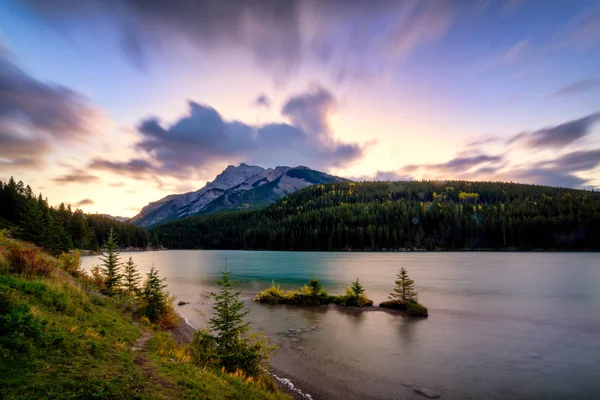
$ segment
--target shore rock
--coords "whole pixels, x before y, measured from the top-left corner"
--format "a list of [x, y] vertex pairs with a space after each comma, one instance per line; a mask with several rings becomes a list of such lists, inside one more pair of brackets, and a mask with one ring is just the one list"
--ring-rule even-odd
[[189, 304], [189, 302], [181, 301], [179, 301], [178, 304], [178, 306], [183, 306]]

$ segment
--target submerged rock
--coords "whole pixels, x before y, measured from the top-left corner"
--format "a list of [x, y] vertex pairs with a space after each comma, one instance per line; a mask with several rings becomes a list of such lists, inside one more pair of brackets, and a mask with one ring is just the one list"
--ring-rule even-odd
[[184, 305], [189, 304], [189, 302], [181, 301], [179, 301], [178, 304], [178, 306], [182, 306]]
[[440, 397], [440, 395], [433, 391], [429, 389], [421, 387], [417, 387], [413, 390], [417, 393], [421, 395], [431, 399], [435, 399]]

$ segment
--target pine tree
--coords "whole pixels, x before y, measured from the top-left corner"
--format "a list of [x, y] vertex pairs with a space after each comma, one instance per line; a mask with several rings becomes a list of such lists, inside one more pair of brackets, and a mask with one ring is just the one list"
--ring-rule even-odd
[[365, 294], [365, 290], [362, 284], [360, 283], [358, 278], [353, 282], [351, 284], [351, 288], [354, 298], [358, 299]]
[[31, 242], [38, 245], [42, 244], [44, 237], [43, 227], [44, 225], [44, 214], [36, 198], [26, 200], [24, 213], [21, 218], [20, 231], [20, 236], [23, 240]]
[[121, 281], [121, 277], [120, 273], [121, 265], [119, 254], [117, 251], [117, 239], [111, 227], [108, 238], [105, 244], [105, 249], [102, 254], [101, 258], [102, 264], [102, 270], [105, 280], [105, 286], [107, 294], [113, 294], [119, 287]]
[[168, 295], [165, 290], [166, 286], [165, 282], [166, 278], [161, 279], [156, 268], [153, 265], [147, 274], [142, 295], [145, 305], [145, 314], [151, 321], [156, 322], [162, 312], [166, 309], [168, 300]]
[[417, 301], [417, 292], [415, 291], [415, 287], [414, 280], [410, 279], [406, 270], [403, 266], [400, 271], [397, 275], [397, 280], [395, 280], [396, 286], [393, 291], [389, 296], [389, 300], [398, 300], [404, 303], [410, 300]]
[[140, 286], [141, 276], [137, 269], [136, 265], [130, 256], [128, 261], [124, 264], [123, 282], [124, 290], [131, 295], [138, 294], [140, 291]]
[[234, 367], [228, 360], [232, 360], [236, 359], [236, 349], [239, 349], [239, 344], [244, 334], [248, 333], [250, 323], [245, 322], [244, 318], [250, 312], [244, 309], [244, 302], [239, 299], [241, 291], [234, 291], [235, 282], [229, 278], [231, 272], [226, 269], [221, 272], [221, 278], [216, 282], [220, 287], [219, 293], [209, 293], [214, 300], [214, 312], [213, 317], [209, 320], [209, 324], [211, 331], [216, 333], [216, 340], [224, 366], [229, 370]]
[[310, 295], [313, 297], [317, 297], [321, 294], [322, 290], [323, 290], [322, 285], [319, 280], [314, 277], [308, 281], [308, 286], [310, 290]]

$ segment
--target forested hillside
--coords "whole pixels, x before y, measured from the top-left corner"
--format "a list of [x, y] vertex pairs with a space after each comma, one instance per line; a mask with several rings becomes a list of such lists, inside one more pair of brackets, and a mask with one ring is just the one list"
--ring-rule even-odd
[[404, 248], [435, 249], [510, 249], [523, 250], [546, 249], [570, 250], [581, 249], [600, 249], [600, 196], [597, 192], [508, 183], [453, 181], [407, 182], [344, 182], [326, 185], [316, 185], [298, 191], [261, 210], [242, 212], [236, 212], [189, 218], [156, 227], [153, 231], [158, 233], [160, 242], [169, 248], [257, 249], [276, 250], [384, 250]]
[[107, 237], [108, 232], [112, 227], [119, 239], [119, 244], [123, 247], [131, 246], [143, 248], [149, 244], [149, 233], [143, 228], [138, 228], [131, 224], [122, 222], [107, 216], [95, 214], [85, 214], [79, 209], [72, 211], [70, 207], [62, 203], [56, 208], [50, 206], [40, 193], [37, 197], [29, 186], [20, 181], [17, 183], [12, 177], [7, 183], [0, 182], [0, 229], [8, 229], [14, 236], [37, 245], [54, 254], [69, 250], [73, 248], [97, 250]]

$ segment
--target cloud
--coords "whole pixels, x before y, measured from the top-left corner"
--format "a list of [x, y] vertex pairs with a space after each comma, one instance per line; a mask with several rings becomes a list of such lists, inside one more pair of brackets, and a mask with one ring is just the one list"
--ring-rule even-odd
[[205, 54], [229, 48], [245, 50], [253, 55], [256, 61], [276, 75], [289, 76], [304, 61], [316, 61], [332, 69], [333, 75], [345, 79], [381, 71], [422, 45], [433, 43], [443, 35], [452, 23], [458, 8], [475, 6], [454, 1], [434, 2], [383, 0], [372, 2], [352, 0], [271, 0], [257, 1], [235, 0], [205, 0], [201, 1], [175, 0], [167, 2], [160, 0], [57, 0], [50, 2], [26, 0], [18, 2], [26, 5], [41, 18], [64, 31], [91, 30], [97, 32], [108, 24], [112, 30], [120, 34], [119, 44], [135, 65], [144, 67], [148, 59], [147, 53], [165, 48], [178, 41], [186, 42]]
[[255, 106], [260, 107], [270, 108], [271, 104], [271, 100], [264, 94], [260, 94], [257, 98], [254, 103]]
[[282, 107], [282, 115], [290, 119], [290, 123], [270, 123], [254, 126], [238, 121], [226, 121], [214, 108], [189, 101], [189, 113], [168, 127], [156, 118], [150, 118], [141, 122], [138, 129], [142, 139], [134, 147], [145, 156], [127, 161], [111, 161], [103, 159], [95, 159], [88, 166], [93, 169], [106, 170], [143, 179], [154, 179], [158, 176], [168, 176], [180, 179], [211, 175], [215, 164], [246, 162], [269, 166], [282, 165], [309, 165], [314, 168], [325, 169], [349, 164], [363, 156], [364, 147], [357, 144], [340, 142], [332, 136], [329, 119], [335, 107], [335, 99], [331, 93], [318, 86], [307, 92], [293, 96]]
[[45, 155], [51, 152], [53, 143], [68, 143], [82, 140], [91, 133], [90, 124], [99, 117], [98, 112], [89, 106], [81, 95], [62, 86], [41, 82], [30, 76], [9, 60], [6, 52], [0, 51], [0, 168], [9, 168], [17, 166], [28, 168], [37, 168], [43, 165]]
[[87, 199], [83, 199], [78, 202], [73, 205], [77, 207], [78, 207], [86, 205], [91, 205], [95, 203], [92, 199], [86, 198]]
[[568, 153], [549, 161], [545, 161], [538, 164], [541, 167], [546, 168], [552, 168], [558, 171], [571, 172], [582, 172], [592, 170], [600, 165], [600, 149], [595, 149], [593, 150], [581, 150]]
[[598, 85], [598, 79], [583, 79], [585, 80], [576, 81], [562, 87], [555, 92], [554, 92], [552, 96], [556, 97], [570, 95], [583, 92], [588, 91], [594, 88]]
[[511, 181], [549, 186], [575, 188], [582, 187], [588, 181], [575, 175], [554, 169], [536, 168], [529, 168], [522, 170], [516, 170], [508, 171], [495, 177], [496, 179], [506, 181]]
[[569, 30], [570, 32], [568, 36], [569, 42], [583, 46], [584, 48], [591, 49], [600, 43], [600, 7], [597, 6], [588, 10], [575, 18], [570, 25]]
[[282, 115], [289, 117], [293, 125], [297, 126], [312, 135], [317, 136], [322, 135], [327, 136], [330, 132], [328, 121], [330, 114], [334, 111], [336, 104], [334, 97], [330, 92], [318, 86], [310, 92], [294, 96], [287, 101], [283, 107], [282, 111]]
[[127, 175], [139, 179], [144, 179], [147, 173], [152, 173], [154, 167], [152, 163], [143, 159], [133, 159], [123, 162], [119, 161], [115, 162], [99, 158], [95, 158], [89, 163], [88, 167], [92, 169], [111, 172], [118, 174]]
[[486, 137], [488, 138], [483, 138], [475, 140], [466, 144], [465, 146], [468, 147], [478, 147], [490, 144], [499, 142], [500, 139], [497, 137]]
[[522, 132], [514, 136], [507, 141], [508, 145], [524, 141], [527, 146], [533, 148], [561, 148], [570, 144], [584, 137], [589, 134], [593, 125], [600, 121], [600, 112], [589, 115], [579, 119], [566, 122], [558, 125], [546, 127], [532, 132]]
[[74, 169], [72, 172], [63, 176], [59, 177], [53, 179], [54, 182], [60, 185], [63, 184], [68, 184], [73, 183], [84, 184], [95, 183], [101, 180], [97, 176], [90, 174], [80, 169]]
[[474, 154], [470, 156], [462, 155], [443, 163], [415, 165], [408, 165], [403, 167], [400, 171], [406, 174], [413, 174], [419, 171], [426, 176], [431, 177], [444, 177], [461, 176], [471, 170], [488, 164], [497, 165], [503, 161], [503, 157], [498, 155]]
[[493, 58], [488, 64], [495, 65], [510, 65], [515, 63], [523, 58], [527, 54], [531, 47], [528, 39], [524, 39], [517, 42], [509, 48], [504, 51]]

